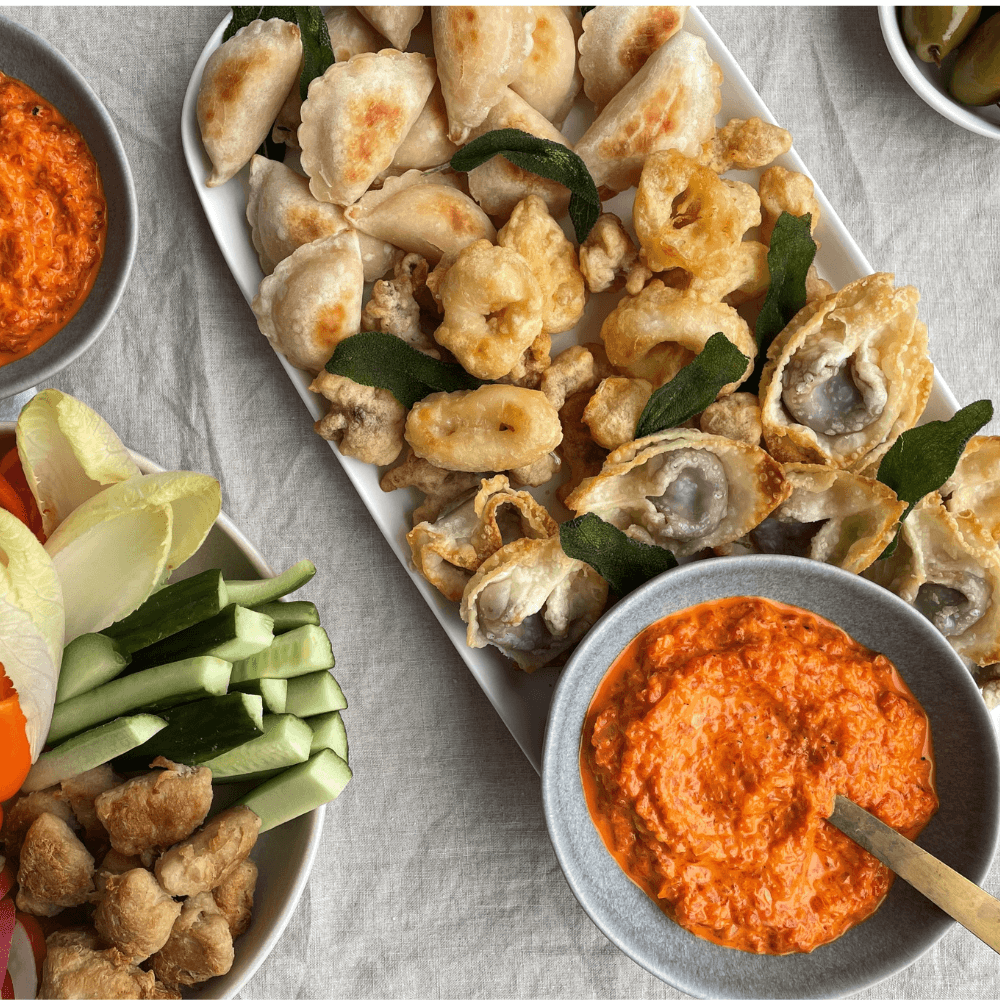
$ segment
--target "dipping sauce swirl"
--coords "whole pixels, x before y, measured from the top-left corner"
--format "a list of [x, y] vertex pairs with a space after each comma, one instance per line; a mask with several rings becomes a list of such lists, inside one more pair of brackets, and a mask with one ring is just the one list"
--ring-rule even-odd
[[699, 936], [726, 946], [757, 953], [807, 952], [834, 939], [873, 913], [890, 889], [892, 872], [826, 821], [839, 792], [913, 839], [938, 809], [928, 718], [890, 661], [860, 645], [835, 625], [808, 611], [754, 597], [739, 597], [698, 605], [653, 623], [629, 644], [602, 680], [588, 711], [581, 742], [581, 774], [590, 813], [607, 847], [626, 873], [676, 922]]
[[66, 325], [89, 294], [103, 257], [107, 225], [106, 204], [97, 165], [80, 132], [47, 101], [25, 84], [0, 72], [0, 366], [33, 352]]

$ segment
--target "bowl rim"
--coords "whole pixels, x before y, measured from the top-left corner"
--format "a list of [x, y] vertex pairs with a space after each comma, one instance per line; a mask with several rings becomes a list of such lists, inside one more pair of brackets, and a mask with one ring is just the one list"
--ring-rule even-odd
[[[88, 300], [99, 289], [103, 291], [104, 300], [101, 306], [89, 319], [90, 329], [54, 357], [41, 361], [39, 355], [50, 343], [59, 343], [59, 336], [72, 326], [80, 312], [76, 313], [61, 331], [34, 352], [0, 367], [0, 398], [7, 398], [50, 379], [91, 347], [119, 307], [136, 255], [138, 240], [138, 206], [134, 180], [124, 146], [113, 120], [100, 98], [82, 75], [63, 54], [45, 39], [27, 27], [0, 14], [0, 35], [9, 34], [17, 46], [42, 53], [58, 63], [95, 119], [103, 141], [101, 152], [105, 154], [116, 176], [110, 177], [120, 194], [122, 209], [113, 221], [109, 216], [107, 239], [115, 243], [117, 266], [111, 269], [107, 248]], [[102, 169], [102, 181], [107, 192], [106, 171]], [[87, 143], [96, 158], [91, 135]]]
[[[954, 922], [899, 878], [885, 903], [868, 921], [869, 935], [848, 934], [806, 955], [764, 956], [731, 950], [702, 940], [671, 922], [615, 862], [594, 827], [585, 802], [579, 766], [580, 740], [585, 716], [596, 687], [620, 651], [649, 624], [684, 607], [727, 596], [754, 594], [806, 608], [834, 622], [872, 649], [881, 647], [864, 633], [882, 636], [887, 611], [897, 611], [896, 628], [922, 649], [933, 648], [940, 664], [953, 667], [936, 676], [894, 653], [895, 662], [934, 719], [936, 757], [947, 764], [942, 777], [950, 780], [971, 741], [981, 780], [981, 798], [970, 810], [957, 789], [943, 796], [937, 827], [933, 820], [920, 841], [978, 883], [989, 873], [1000, 835], [1000, 755], [992, 720], [969, 670], [938, 631], [906, 602], [871, 581], [824, 563], [793, 556], [749, 555], [693, 562], [659, 575], [619, 602], [586, 635], [564, 669], [553, 698], [543, 755], [542, 794], [547, 830], [567, 883], [588, 916], [611, 942], [654, 976], [696, 997], [758, 998], [776, 996], [839, 998], [868, 987], [904, 969], [935, 944]], [[822, 605], [835, 603], [812, 590], [844, 584], [845, 594], [837, 599], [859, 619], [870, 618], [864, 629]], [[961, 727], [940, 727], [942, 713], [957, 709], [970, 709]], [[948, 685], [947, 702], [927, 701], [920, 686]], [[941, 847], [955, 832], [956, 813], [968, 829], [958, 829], [954, 855]], [[783, 596], [772, 592], [791, 580]], [[867, 948], [876, 949], [870, 956], [854, 953]], [[939, 793], [953, 785], [938, 784]]]
[[880, 5], [878, 11], [880, 26], [889, 53], [898, 70], [912, 89], [927, 105], [952, 122], [967, 130], [995, 140], [1000, 140], [1000, 126], [987, 121], [972, 111], [965, 108], [941, 92], [921, 73], [900, 29], [896, 6]]

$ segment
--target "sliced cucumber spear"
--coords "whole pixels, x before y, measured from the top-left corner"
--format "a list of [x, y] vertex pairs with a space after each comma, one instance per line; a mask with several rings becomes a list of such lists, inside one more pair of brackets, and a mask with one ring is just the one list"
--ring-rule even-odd
[[245, 805], [261, 817], [260, 834], [335, 799], [353, 776], [346, 762], [330, 749], [324, 749], [304, 762], [289, 768], [255, 788], [240, 799], [237, 804]]
[[273, 633], [277, 635], [308, 624], [320, 626], [320, 618], [314, 603], [306, 601], [276, 601], [254, 606], [254, 610], [269, 616], [273, 622]]
[[63, 652], [56, 696], [57, 704], [90, 690], [120, 675], [128, 665], [130, 658], [124, 654], [116, 641], [108, 636], [100, 633], [88, 633], [79, 636], [66, 645]]
[[303, 560], [276, 577], [249, 581], [225, 581], [229, 602], [249, 607], [253, 607], [260, 604], [274, 601], [302, 587], [315, 575], [316, 569], [310, 560]]
[[347, 735], [343, 720], [339, 711], [335, 711], [309, 717], [304, 720], [312, 732], [312, 737], [310, 753], [315, 753], [323, 749], [331, 749], [349, 763], [349, 753]]
[[142, 714], [119, 718], [81, 733], [58, 746], [41, 754], [30, 770], [22, 786], [23, 793], [46, 788], [99, 766], [143, 744], [166, 726], [166, 720], [155, 715]]
[[303, 718], [340, 710], [347, 707], [347, 702], [339, 685], [333, 676], [327, 671], [320, 671], [288, 679], [286, 698], [286, 711]]
[[154, 711], [192, 700], [225, 694], [233, 664], [215, 657], [196, 657], [175, 663], [162, 665], [139, 673], [117, 678], [55, 706], [48, 736], [48, 743], [57, 743], [74, 734], [114, 718], [141, 710]]
[[293, 765], [306, 761], [310, 755], [312, 731], [305, 722], [289, 714], [263, 716], [264, 734], [219, 756], [203, 761], [203, 765], [211, 769], [214, 781], [235, 781], [264, 780]]
[[246, 693], [259, 695], [262, 699], [265, 710], [273, 714], [282, 714], [286, 712], [287, 682], [284, 678], [260, 678], [235, 684], [230, 683], [229, 691], [241, 691]]
[[312, 625], [306, 625], [276, 637], [268, 648], [233, 665], [232, 682], [236, 683], [264, 677], [282, 677], [287, 678], [333, 667], [334, 659], [329, 638], [322, 628]]

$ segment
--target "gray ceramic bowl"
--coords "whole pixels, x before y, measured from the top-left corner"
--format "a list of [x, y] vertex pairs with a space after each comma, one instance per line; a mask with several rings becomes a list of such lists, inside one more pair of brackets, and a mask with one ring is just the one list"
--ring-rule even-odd
[[624, 873], [606, 849], [589, 816], [581, 782], [579, 759], [582, 725], [595, 688], [617, 655], [642, 629], [667, 614], [701, 602], [739, 595], [757, 595], [805, 608], [833, 621], [863, 645], [888, 655], [929, 715], [935, 752], [940, 809], [918, 839], [919, 844], [974, 881], [980, 882], [988, 872], [997, 843], [1000, 806], [1000, 763], [992, 721], [968, 670], [933, 626], [898, 597], [868, 581], [822, 563], [794, 557], [761, 555], [699, 561], [663, 574], [622, 600], [590, 631], [564, 670], [553, 700], [544, 747], [543, 800], [550, 835], [568, 884], [590, 917], [613, 943], [658, 978], [694, 996], [738, 998], [844, 997], [905, 968], [942, 936], [954, 922], [899, 878], [883, 904], [870, 919], [808, 955], [764, 956], [728, 949], [703, 940], [675, 925]]
[[0, 16], [0, 71], [22, 81], [51, 103], [79, 129], [95, 158], [102, 177], [108, 212], [108, 231], [104, 258], [92, 291], [70, 322], [55, 336], [31, 354], [0, 368], [0, 399], [8, 397], [49, 379], [80, 355], [96, 340], [119, 304], [135, 255], [137, 239], [137, 207], [133, 181], [125, 152], [114, 123], [98, 97], [84, 79], [54, 47], [28, 29]]

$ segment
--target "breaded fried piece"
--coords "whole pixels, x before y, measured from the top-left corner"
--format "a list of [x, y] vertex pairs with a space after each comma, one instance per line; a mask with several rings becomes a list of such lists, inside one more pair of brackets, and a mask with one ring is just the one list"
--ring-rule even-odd
[[168, 940], [162, 949], [152, 957], [152, 968], [157, 977], [168, 986], [192, 985], [228, 972], [232, 965], [234, 957], [232, 938], [226, 918], [220, 911], [211, 893], [205, 892], [185, 899], [181, 913], [175, 922]]
[[52, 813], [74, 828], [79, 826], [74, 814], [61, 789], [57, 785], [46, 789], [33, 792], [15, 799], [12, 804], [4, 809], [2, 828], [0, 832], [0, 842], [3, 846], [3, 853], [12, 860], [17, 860], [26, 833], [38, 816], [45, 812]]
[[220, 813], [190, 838], [167, 851], [155, 864], [155, 874], [161, 885], [171, 896], [190, 896], [210, 891], [231, 875], [250, 852], [256, 842], [261, 822], [260, 817], [246, 806], [235, 806]]
[[83, 829], [87, 838], [93, 839], [106, 840], [107, 834], [97, 815], [94, 805], [94, 801], [98, 795], [122, 783], [123, 779], [116, 775], [109, 764], [103, 764], [61, 782], [61, 789], [73, 812]]
[[174, 922], [181, 911], [182, 904], [173, 900], [161, 887], [152, 873], [138, 866], [120, 875], [107, 875], [103, 880], [103, 888], [94, 913], [94, 925], [105, 941], [111, 944], [134, 962], [139, 963], [161, 949], [169, 937]]
[[107, 851], [95, 873], [95, 884], [98, 891], [103, 891], [104, 883], [108, 876], [115, 875], [121, 875], [135, 868], [144, 868], [140, 856], [127, 856], [119, 853], [112, 848]]
[[258, 874], [257, 866], [248, 859], [240, 863], [230, 876], [213, 890], [212, 894], [219, 909], [228, 922], [231, 933], [234, 940], [248, 929], [252, 914], [253, 896]]
[[211, 771], [203, 766], [195, 768], [176, 764], [158, 756], [152, 765], [161, 769], [132, 779], [98, 795], [94, 803], [98, 818], [107, 830], [113, 848], [123, 855], [136, 855], [154, 848], [166, 848], [188, 837], [206, 817], [212, 802]]
[[66, 822], [51, 813], [42, 813], [32, 824], [25, 837], [21, 852], [18, 880], [23, 891], [28, 894], [22, 902], [19, 892], [18, 903], [37, 901], [63, 907], [76, 906], [88, 900], [94, 891], [94, 860]]

